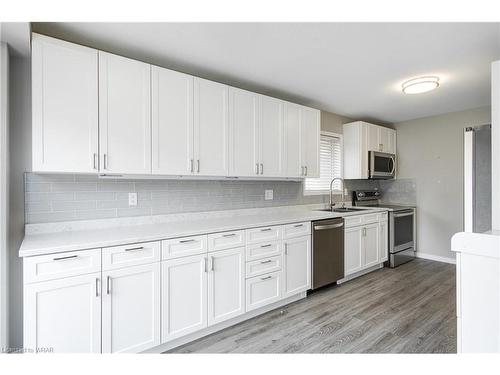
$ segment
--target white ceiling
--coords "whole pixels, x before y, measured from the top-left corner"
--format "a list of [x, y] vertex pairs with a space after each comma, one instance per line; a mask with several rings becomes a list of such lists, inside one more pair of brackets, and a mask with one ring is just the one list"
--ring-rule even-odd
[[[311, 106], [353, 118], [384, 122], [397, 122], [444, 113], [490, 105], [490, 63], [500, 58], [500, 23], [33, 23], [33, 30], [174, 69]], [[432, 74], [441, 76], [441, 86], [435, 91], [419, 95], [403, 95], [399, 87], [402, 81], [425, 74]]]

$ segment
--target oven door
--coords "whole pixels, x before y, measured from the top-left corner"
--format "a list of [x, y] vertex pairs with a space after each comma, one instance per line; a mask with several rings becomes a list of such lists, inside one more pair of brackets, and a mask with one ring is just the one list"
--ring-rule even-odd
[[371, 179], [389, 179], [394, 178], [395, 172], [395, 155], [387, 153], [373, 151], [369, 151], [369, 174]]
[[415, 209], [409, 209], [407, 210], [398, 211], [390, 213], [390, 241], [389, 247], [390, 253], [395, 253], [410, 248], [414, 248], [415, 238]]

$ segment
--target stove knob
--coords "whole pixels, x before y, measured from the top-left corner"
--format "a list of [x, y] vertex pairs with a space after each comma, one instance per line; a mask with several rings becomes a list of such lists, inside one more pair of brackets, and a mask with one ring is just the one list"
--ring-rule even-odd
[[361, 192], [359, 194], [358, 192], [358, 197], [364, 197], [365, 195], [365, 193]]
[[375, 196], [379, 196], [381, 194], [379, 192], [375, 192], [374, 194]]

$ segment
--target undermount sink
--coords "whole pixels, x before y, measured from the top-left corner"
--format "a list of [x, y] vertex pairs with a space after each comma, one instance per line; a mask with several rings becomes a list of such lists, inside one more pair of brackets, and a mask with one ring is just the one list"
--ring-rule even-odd
[[353, 212], [363, 210], [363, 208], [347, 207], [341, 207], [339, 208], [330, 208], [320, 209], [317, 211], [333, 212], [342, 213], [349, 212]]

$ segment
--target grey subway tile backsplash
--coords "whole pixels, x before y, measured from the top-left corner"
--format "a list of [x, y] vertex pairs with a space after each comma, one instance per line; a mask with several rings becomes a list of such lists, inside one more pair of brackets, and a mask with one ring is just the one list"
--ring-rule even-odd
[[[328, 195], [303, 195], [303, 183], [296, 181], [173, 180], [100, 179], [92, 175], [56, 175], [27, 173], [25, 178], [26, 200], [25, 212], [26, 216], [26, 223], [40, 223], [75, 220], [85, 220], [137, 216], [143, 216], [202, 211], [211, 211], [321, 203], [328, 202]], [[350, 190], [378, 188], [382, 192], [383, 201], [395, 203], [412, 204], [416, 203], [416, 188], [414, 179], [400, 179], [391, 181], [345, 180], [345, 187]], [[138, 204], [134, 207], [128, 206], [128, 196], [129, 192], [136, 192], [138, 196]], [[274, 199], [268, 201], [264, 200], [264, 189], [273, 189]]]
[[[38, 175], [26, 172], [26, 223], [41, 223], [74, 220], [84, 220], [191, 212], [280, 206], [328, 202], [328, 196], [304, 196], [302, 182], [294, 181], [177, 180], [163, 180], [103, 179], [93, 175], [51, 174]], [[138, 204], [134, 207], [128, 206], [128, 195], [131, 191], [138, 193]], [[274, 200], [264, 200], [264, 189], [274, 189]]]

